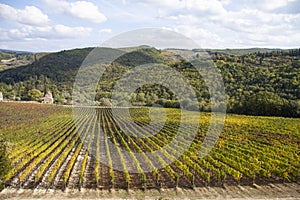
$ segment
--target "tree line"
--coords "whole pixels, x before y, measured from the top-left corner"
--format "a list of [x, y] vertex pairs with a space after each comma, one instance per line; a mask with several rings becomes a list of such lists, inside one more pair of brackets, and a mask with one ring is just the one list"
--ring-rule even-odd
[[[226, 93], [226, 100], [227, 112], [254, 115], [266, 115], [292, 117], [299, 117], [300, 91], [300, 49], [266, 52], [258, 52], [239, 55], [232, 55], [224, 53], [210, 52], [212, 59], [223, 77]], [[85, 56], [89, 53], [91, 49], [76, 49], [47, 55], [30, 65], [0, 72], [0, 91], [3, 92], [4, 98], [14, 100], [37, 100], [48, 91], [51, 91], [56, 103], [70, 103], [71, 101], [73, 82], [78, 69]], [[153, 48], [145, 48], [128, 53], [120, 57], [107, 68], [100, 81], [98, 86], [95, 100], [100, 104], [105, 99], [111, 98], [111, 93], [116, 82], [123, 74], [136, 66], [151, 62], [156, 63], [162, 63], [168, 65], [182, 74], [193, 88], [198, 99], [199, 105], [201, 111], [210, 111], [211, 107], [210, 102], [210, 95], [203, 78], [191, 64], [179, 56], [170, 54], [166, 51]], [[159, 104], [165, 107], [179, 107], [178, 97], [169, 89], [160, 85], [146, 85], [137, 89], [131, 96], [131, 104], [136, 105], [151, 106]], [[184, 106], [192, 110], [195, 109], [190, 103], [190, 99], [184, 99]], [[174, 83], [174, 87], [181, 89], [182, 87], [179, 83]], [[225, 106], [220, 103], [220, 107]]]

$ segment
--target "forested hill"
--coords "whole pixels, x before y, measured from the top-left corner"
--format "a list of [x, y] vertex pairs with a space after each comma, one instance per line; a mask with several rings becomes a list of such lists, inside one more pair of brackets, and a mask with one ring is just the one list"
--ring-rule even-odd
[[86, 48], [84, 49], [76, 49], [67, 51], [63, 51], [56, 53], [51, 53], [28, 65], [9, 69], [4, 71], [0, 73], [0, 81], [5, 83], [10, 84], [16, 83], [28, 80], [31, 78], [39, 77], [43, 75], [51, 80], [51, 82], [58, 83], [63, 82], [67, 83], [73, 81], [73, 77], [75, 76], [78, 69], [85, 58], [93, 48]]
[[16, 51], [0, 49], [0, 71], [6, 70], [7, 69], [14, 68], [20, 66], [24, 66], [32, 63], [38, 60], [42, 57], [48, 54], [49, 53], [35, 53], [20, 51]]
[[[288, 50], [275, 50], [273, 51], [264, 49], [250, 50], [243, 50], [244, 53], [232, 55], [239, 50], [230, 50], [209, 50], [210, 55], [222, 74], [225, 84], [227, 96], [227, 108], [229, 112], [260, 115], [300, 116], [299, 106], [300, 100], [300, 49]], [[77, 49], [48, 54], [42, 57], [38, 60], [28, 65], [5, 70], [0, 72], [0, 89], [3, 93], [4, 98], [22, 100], [38, 100], [39, 96], [48, 91], [52, 92], [57, 103], [65, 103], [70, 101], [73, 83], [77, 71], [82, 62], [93, 48], [86, 48], [84, 49]], [[199, 100], [201, 109], [206, 111], [210, 109], [209, 93], [200, 76], [191, 65], [180, 57], [165, 50], [159, 50], [152, 48], [142, 47], [124, 55], [116, 60], [108, 69], [99, 84], [97, 95], [97, 100], [110, 97], [113, 86], [115, 81], [131, 68], [138, 65], [151, 62], [166, 64], [174, 68], [189, 79], [190, 84], [194, 87]], [[166, 88], [158, 85], [140, 87], [132, 97], [132, 103], [138, 105], [152, 105], [158, 103], [168, 107], [178, 107], [177, 97]]]
[[230, 55], [242, 56], [243, 55], [257, 53], [257, 52], [264, 53], [269, 53], [279, 51], [281, 51], [281, 49], [277, 49], [261, 48], [249, 48], [247, 49], [207, 49], [205, 50], [209, 53], [216, 53]]

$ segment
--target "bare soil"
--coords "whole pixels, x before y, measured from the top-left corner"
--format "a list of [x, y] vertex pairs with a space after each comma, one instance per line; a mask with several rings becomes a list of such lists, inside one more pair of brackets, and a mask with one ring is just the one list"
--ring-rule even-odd
[[300, 199], [300, 185], [297, 183], [273, 183], [265, 185], [241, 186], [209, 187], [197, 187], [192, 190], [183, 188], [167, 189], [161, 189], [131, 190], [99, 189], [86, 189], [82, 188], [80, 191], [76, 189], [56, 190], [51, 189], [47, 190], [43, 189], [33, 189], [35, 190], [7, 188], [0, 193], [0, 199], [77, 199], [142, 199], [236, 199], [234, 200], [243, 199], [253, 200], [256, 199], [269, 199], [273, 200], [278, 199], [296, 200]]

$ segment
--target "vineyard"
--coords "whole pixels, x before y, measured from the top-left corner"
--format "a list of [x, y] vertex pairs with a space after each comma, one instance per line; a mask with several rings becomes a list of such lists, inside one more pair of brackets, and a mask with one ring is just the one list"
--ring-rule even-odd
[[[198, 113], [190, 112], [190, 121], [184, 122], [187, 128], [190, 123], [200, 123], [197, 132], [188, 149], [184, 150], [185, 153], [169, 165], [166, 160], [171, 160], [174, 153], [184, 147], [184, 143], [189, 136], [175, 137], [180, 123], [180, 109], [165, 109], [167, 122], [161, 122], [163, 128], [156, 134], [150, 137], [137, 137], [144, 131], [152, 132], [151, 128], [141, 129], [150, 123], [149, 112], [148, 108], [130, 108], [130, 114], [137, 126], [131, 126], [126, 119], [118, 119], [118, 124], [110, 108], [97, 108], [94, 116], [95, 108], [80, 108], [82, 115], [76, 122], [75, 126], [71, 107], [32, 104], [10, 103], [0, 103], [0, 134], [8, 143], [11, 168], [4, 181], [7, 188], [47, 188], [64, 190], [68, 188], [77, 189], [85, 188], [102, 189], [139, 189], [143, 190], [157, 188], [191, 188], [208, 186], [241, 185], [292, 182], [299, 184], [300, 176], [300, 119], [272, 117], [256, 117], [240, 115], [227, 115], [223, 132], [211, 152], [202, 159], [198, 156], [209, 125], [210, 113], [201, 113], [201, 118], [199, 122], [192, 121]], [[162, 151], [155, 161], [148, 158], [147, 152], [152, 152], [163, 147], [175, 138], [176, 138], [175, 148]], [[118, 113], [124, 112], [124, 108], [119, 108], [114, 110]], [[158, 107], [156, 111], [158, 116], [163, 109]], [[112, 149], [109, 143], [121, 148]], [[135, 157], [137, 151], [142, 157]], [[157, 168], [157, 164], [165, 167]], [[101, 158], [106, 158], [105, 163]]]

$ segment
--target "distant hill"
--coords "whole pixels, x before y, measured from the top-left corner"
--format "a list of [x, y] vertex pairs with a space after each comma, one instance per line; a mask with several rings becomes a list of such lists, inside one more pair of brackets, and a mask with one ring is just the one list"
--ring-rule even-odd
[[15, 50], [4, 49], [0, 49], [0, 52], [3, 52], [15, 54], [35, 54], [36, 52], [23, 51]]
[[[9, 84], [16, 82], [24, 81], [29, 79], [30, 77], [43, 75], [51, 79], [52, 82], [56, 83], [71, 82], [73, 81], [78, 70], [83, 61], [87, 56], [94, 48], [86, 48], [82, 49], [65, 50], [60, 52], [47, 54], [42, 57], [34, 62], [28, 65], [20, 67], [8, 69], [0, 73], [0, 81]], [[137, 50], [128, 53], [124, 56], [120, 57], [114, 61], [116, 64], [126, 66], [135, 66], [147, 63], [151, 63], [168, 61], [170, 59], [160, 54], [160, 51], [154, 48], [146, 47], [142, 47], [138, 48], [133, 48]], [[130, 49], [125, 49], [128, 51]]]
[[24, 66], [32, 63], [44, 56], [48, 54], [49, 53], [35, 53], [23, 51], [19, 51], [11, 50], [0, 49], [0, 71], [17, 67], [22, 66]]
[[277, 51], [282, 51], [282, 49], [276, 48], [270, 49], [272, 48], [249, 48], [247, 49], [203, 49], [206, 51], [211, 54], [217, 53], [231, 55], [235, 55], [239, 56], [247, 54], [259, 53], [257, 52], [263, 53]]
[[140, 45], [142, 46], [132, 47], [128, 47], [118, 48], [122, 51], [129, 52], [139, 50], [139, 49], [152, 48], [150, 46], [146, 45]]
[[55, 53], [37, 54], [40, 55], [44, 55], [35, 60], [35, 54], [29, 54], [28, 60], [33, 62], [30, 64], [25, 66], [8, 69], [0, 73], [0, 81], [9, 84], [16, 82], [28, 80], [31, 77], [43, 75], [51, 79], [55, 83], [72, 81], [79, 67], [84, 59], [93, 48], [88, 48], [84, 49], [77, 49], [65, 51]]
[[[227, 104], [228, 112], [251, 114], [255, 114], [257, 109], [250, 111], [246, 109], [252, 107], [247, 103], [260, 99], [264, 99], [268, 105], [275, 102], [279, 104], [272, 105], [270, 110], [280, 110], [277, 112], [264, 111], [263, 115], [269, 115], [300, 116], [300, 49], [283, 50], [275, 49], [245, 49], [207, 50], [223, 77], [227, 96]], [[37, 89], [45, 93], [50, 90], [52, 92], [56, 102], [62, 103], [66, 99], [70, 99], [72, 92], [73, 83], [77, 72], [83, 61], [94, 48], [84, 48], [44, 54], [22, 54], [18, 55], [5, 52], [1, 54], [3, 58], [8, 59], [16, 58], [21, 60], [24, 59], [33, 63], [23, 66], [16, 66], [0, 71], [0, 91], [3, 92], [4, 98], [15, 99], [29, 100], [28, 91], [33, 89]], [[116, 81], [127, 71], [133, 67], [148, 63], [162, 63], [176, 69], [188, 79], [195, 90], [201, 104], [201, 109], [206, 111], [210, 109], [209, 93], [202, 78], [192, 66], [179, 55], [182, 50], [159, 50], [146, 46], [119, 49], [126, 53], [114, 61], [104, 74], [100, 82], [97, 90], [96, 101], [105, 98], [110, 98], [111, 92]], [[137, 90], [132, 101], [137, 105], [152, 105], [155, 103], [163, 104], [168, 107], [178, 107], [177, 97], [166, 88], [158, 85], [141, 87]], [[287, 110], [285, 115], [280, 111], [281, 108]], [[195, 55], [200, 54], [200, 50], [194, 50]], [[174, 87], [181, 87], [181, 86], [174, 82]], [[263, 109], [267, 108], [267, 105]]]

